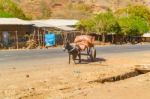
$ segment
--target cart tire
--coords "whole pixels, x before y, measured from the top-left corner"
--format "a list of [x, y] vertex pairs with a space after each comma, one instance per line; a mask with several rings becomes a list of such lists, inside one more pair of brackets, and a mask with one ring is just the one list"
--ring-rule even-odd
[[96, 50], [97, 49], [93, 48], [93, 55], [94, 61], [96, 58]]
[[96, 50], [94, 47], [92, 49], [91, 47], [90, 54], [91, 61], [95, 61], [96, 57]]

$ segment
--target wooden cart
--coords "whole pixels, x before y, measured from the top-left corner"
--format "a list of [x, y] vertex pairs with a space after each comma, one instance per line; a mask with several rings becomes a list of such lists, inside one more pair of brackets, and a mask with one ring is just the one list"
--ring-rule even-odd
[[79, 35], [81, 36], [77, 36], [74, 41], [74, 42], [77, 47], [78, 45], [81, 52], [87, 51], [85, 52], [87, 53], [81, 53], [81, 55], [85, 55], [89, 56], [92, 61], [94, 61], [96, 58], [96, 50], [94, 46], [94, 42], [95, 38], [91, 36], [87, 35]]

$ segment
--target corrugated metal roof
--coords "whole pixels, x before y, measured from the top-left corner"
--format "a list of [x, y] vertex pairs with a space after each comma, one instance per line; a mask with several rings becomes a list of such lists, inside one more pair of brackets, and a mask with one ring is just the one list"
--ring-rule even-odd
[[78, 24], [76, 23], [80, 21], [76, 20], [71, 19], [73, 20], [69, 19], [71, 20], [67, 19], [48, 19], [50, 20], [46, 20], [45, 22], [53, 26], [72, 26]]
[[0, 25], [33, 25], [37, 27], [52, 27], [57, 28], [59, 29], [68, 31], [75, 30], [75, 28], [71, 27], [68, 26], [75, 26], [77, 22], [79, 22], [78, 20], [68, 19], [55, 19], [41, 20], [37, 20], [27, 21], [17, 18], [0, 18]]
[[57, 26], [56, 28], [61, 29], [59, 30], [69, 31], [73, 31], [77, 29], [72, 27], [66, 26]]
[[74, 20], [62, 19], [50, 19], [46, 20], [37, 20], [29, 21], [33, 24], [35, 24], [35, 26], [40, 27], [52, 27], [65, 26], [73, 26], [77, 24], [77, 22], [80, 22], [78, 20]]
[[0, 18], [0, 25], [32, 25], [30, 22], [22, 20], [23, 19], [13, 18]]
[[30, 21], [30, 23], [34, 25], [36, 27], [50, 27], [50, 25], [40, 21], [36, 20], [37, 21]]

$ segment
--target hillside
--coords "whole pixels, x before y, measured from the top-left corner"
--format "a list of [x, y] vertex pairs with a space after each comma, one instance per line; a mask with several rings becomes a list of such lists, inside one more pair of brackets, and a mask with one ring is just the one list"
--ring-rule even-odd
[[126, 6], [130, 4], [134, 4], [138, 3], [143, 4], [149, 7], [150, 5], [150, 1], [148, 0], [14, 0], [23, 10], [26, 14], [28, 16], [32, 17], [33, 19], [50, 18], [77, 18], [75, 19], [85, 18], [89, 16], [90, 16], [91, 13], [95, 13], [100, 11], [104, 11], [108, 9], [109, 8], [113, 10], [115, 10], [122, 7]]

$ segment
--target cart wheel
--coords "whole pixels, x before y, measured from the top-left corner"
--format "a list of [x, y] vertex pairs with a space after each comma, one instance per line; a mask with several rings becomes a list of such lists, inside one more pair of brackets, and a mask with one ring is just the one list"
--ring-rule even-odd
[[91, 48], [90, 53], [90, 57], [93, 62], [96, 58], [96, 50], [93, 46], [93, 48]]

